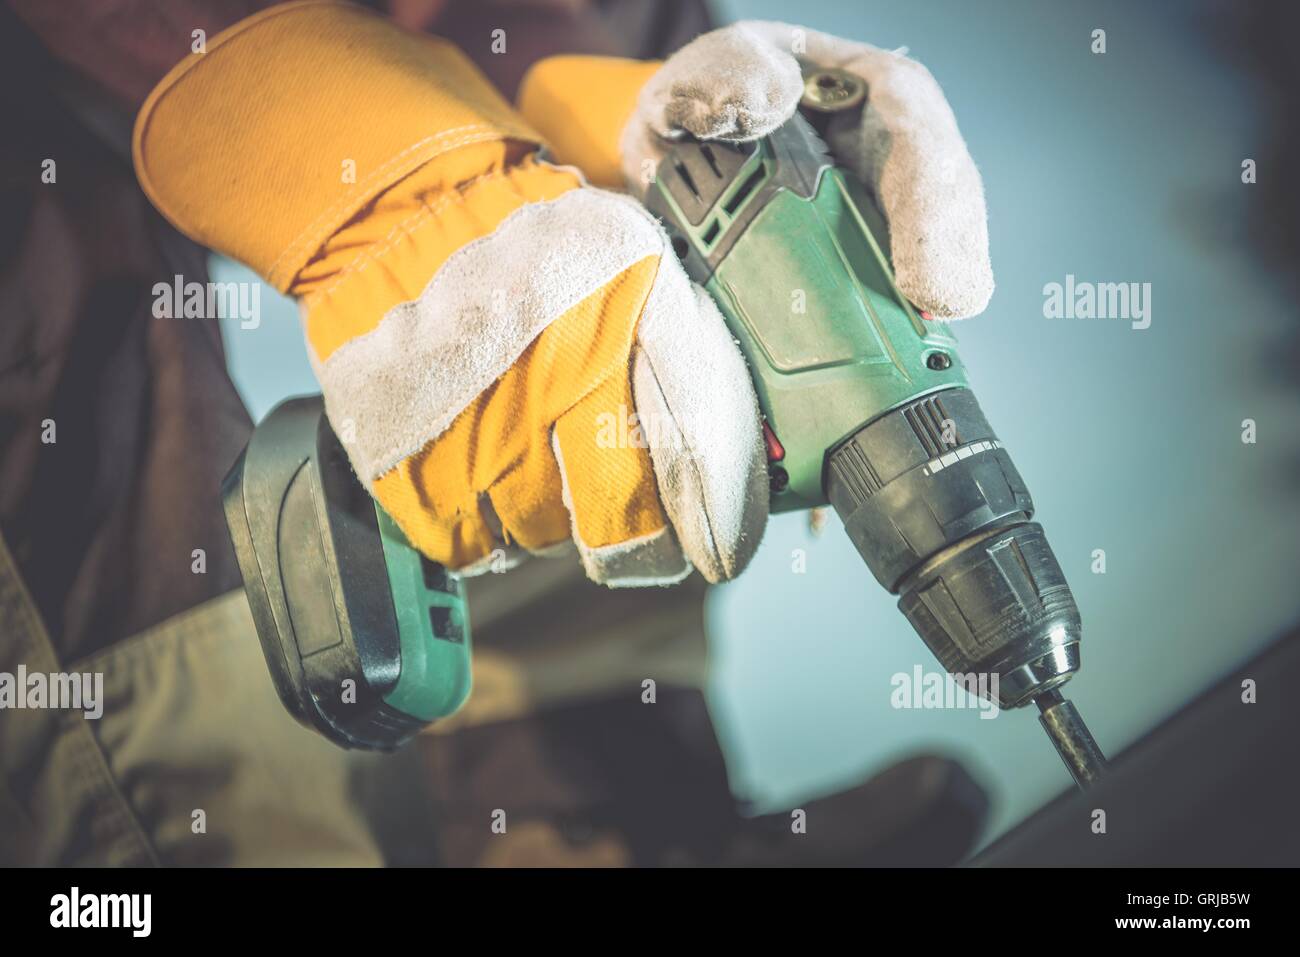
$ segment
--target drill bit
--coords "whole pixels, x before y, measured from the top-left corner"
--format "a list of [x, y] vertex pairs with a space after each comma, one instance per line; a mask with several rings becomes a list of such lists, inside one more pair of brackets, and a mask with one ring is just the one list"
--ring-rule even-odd
[[1040, 710], [1040, 722], [1048, 734], [1075, 781], [1081, 789], [1087, 789], [1100, 778], [1106, 767], [1105, 758], [1073, 704], [1062, 696], [1058, 689], [1053, 689], [1038, 696], [1034, 699]]

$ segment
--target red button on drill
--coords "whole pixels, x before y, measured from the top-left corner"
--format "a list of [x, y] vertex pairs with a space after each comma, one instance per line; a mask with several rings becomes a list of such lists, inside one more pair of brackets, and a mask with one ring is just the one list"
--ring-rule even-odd
[[766, 420], [763, 420], [762, 425], [767, 454], [767, 458], [769, 462], [781, 461], [784, 457], [785, 451], [782, 445]]

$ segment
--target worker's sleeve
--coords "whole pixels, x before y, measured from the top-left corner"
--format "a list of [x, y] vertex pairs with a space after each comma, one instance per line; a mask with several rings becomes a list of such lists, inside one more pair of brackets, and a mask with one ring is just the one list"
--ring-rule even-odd
[[518, 101], [521, 114], [548, 144], [554, 161], [579, 167], [593, 185], [614, 188], [624, 187], [620, 138], [636, 108], [639, 92], [663, 64], [659, 61], [641, 61], [622, 58], [574, 55], [549, 57], [532, 66], [521, 84]]
[[[59, 65], [76, 73], [79, 98], [90, 88], [110, 102], [115, 101], [135, 113], [158, 82], [202, 37], [212, 37], [246, 17], [275, 4], [277, 0], [167, 0], [166, 4], [142, 0], [2, 0]], [[118, 115], [101, 109], [98, 115], [117, 127]]]
[[[444, 40], [404, 31], [380, 16], [347, 4], [311, 0], [274, 7], [238, 23], [176, 66], [150, 95], [136, 120], [134, 155], [138, 178], [153, 203], [186, 235], [251, 265], [279, 290], [302, 294], [296, 283], [308, 262], [317, 281], [345, 269], [381, 222], [388, 231], [400, 225], [404, 211], [421, 208], [464, 183], [517, 163], [538, 141], [538, 137], [460, 51]], [[389, 202], [378, 218], [369, 215], [378, 196], [420, 170], [418, 194], [405, 204]], [[332, 245], [328, 242], [365, 210], [366, 233]]]

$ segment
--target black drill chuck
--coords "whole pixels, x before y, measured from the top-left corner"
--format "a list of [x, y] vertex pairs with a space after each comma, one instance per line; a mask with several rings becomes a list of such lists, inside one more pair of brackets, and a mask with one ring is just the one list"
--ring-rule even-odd
[[946, 670], [957, 675], [987, 674], [1001, 708], [1016, 708], [1064, 683], [1079, 667], [1080, 618], [1073, 596], [1041, 527], [1030, 521], [1035, 507], [1024, 483], [968, 388], [939, 391], [903, 405], [870, 422], [830, 455], [827, 477], [828, 497], [844, 521], [848, 534], [879, 582], [899, 597], [899, 607]]

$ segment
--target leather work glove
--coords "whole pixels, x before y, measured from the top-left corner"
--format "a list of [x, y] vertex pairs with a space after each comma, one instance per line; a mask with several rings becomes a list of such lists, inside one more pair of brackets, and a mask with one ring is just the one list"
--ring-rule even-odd
[[892, 259], [900, 291], [932, 318], [948, 320], [972, 316], [984, 310], [993, 292], [983, 185], [946, 98], [927, 68], [902, 54], [778, 22], [744, 21], [699, 36], [658, 67], [610, 58], [571, 56], [548, 58], [532, 68], [520, 92], [521, 111], [551, 144], [556, 160], [580, 165], [594, 184], [626, 186], [642, 196], [665, 149], [685, 132], [702, 139], [741, 141], [762, 138], [793, 116], [804, 89], [803, 72], [829, 68], [844, 69], [865, 81], [869, 98], [858, 123], [834, 127], [828, 144], [836, 159], [871, 189], [890, 227]]
[[328, 1], [275, 6], [226, 30], [177, 66], [151, 94], [135, 122], [134, 153], [137, 176], [154, 205], [183, 232], [248, 264], [279, 290], [297, 297], [328, 417], [361, 480], [421, 553], [464, 573], [498, 567], [496, 551], [548, 553], [575, 541], [589, 578], [612, 585], [672, 583], [697, 568], [712, 582], [737, 575], [752, 555], [766, 522], [768, 490], [758, 405], [742, 358], [710, 297], [689, 282], [657, 221], [630, 197], [586, 186], [580, 173], [539, 159], [540, 137], [499, 96], [463, 54], [441, 39], [409, 33], [358, 7]]
[[[186, 234], [249, 263], [278, 288], [297, 297], [328, 414], [361, 479], [421, 552], [464, 573], [484, 569], [498, 549], [546, 554], [573, 539], [590, 578], [610, 584], [670, 583], [696, 567], [712, 582], [738, 575], [754, 552], [766, 520], [768, 491], [757, 405], [743, 360], [710, 299], [686, 279], [657, 223], [633, 200], [588, 185], [644, 187], [666, 142], [681, 131], [739, 139], [763, 136], [793, 114], [802, 88], [798, 61], [846, 67], [867, 79], [872, 100], [859, 127], [831, 142], [838, 157], [874, 187], [891, 225], [900, 286], [920, 307], [946, 319], [978, 312], [991, 292], [982, 188], [946, 103], [926, 70], [898, 55], [777, 24], [742, 24], [702, 36], [662, 65], [582, 56], [557, 58], [535, 67], [520, 96], [526, 121], [509, 109], [458, 51], [440, 40], [410, 34], [349, 5], [311, 2], [273, 8], [225, 32], [175, 69], [152, 94], [137, 120], [135, 151], [139, 179], [156, 206]], [[542, 158], [542, 132], [557, 160], [578, 164], [589, 178]]]

